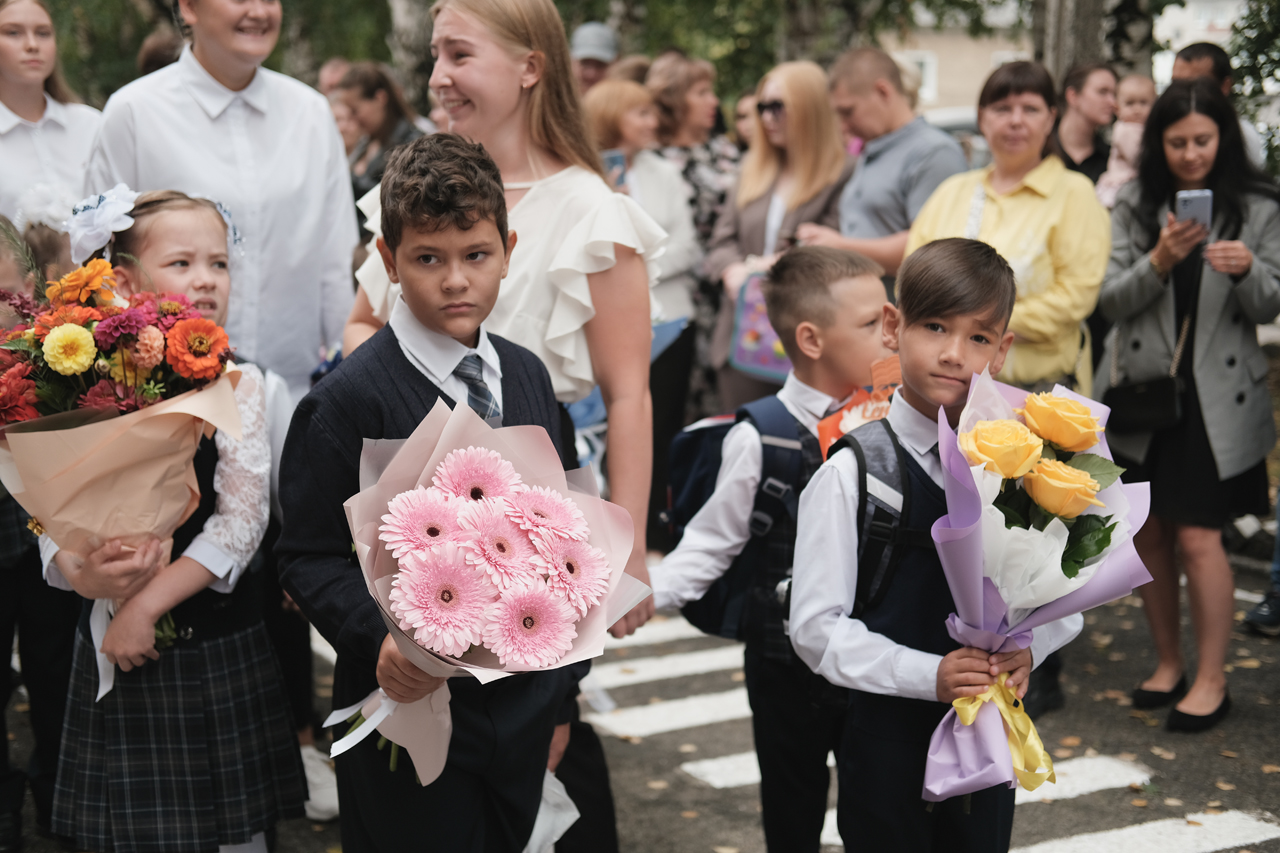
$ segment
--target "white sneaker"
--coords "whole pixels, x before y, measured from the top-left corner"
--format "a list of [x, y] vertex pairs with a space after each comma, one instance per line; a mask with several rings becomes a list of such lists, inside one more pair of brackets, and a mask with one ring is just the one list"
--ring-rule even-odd
[[305, 804], [305, 814], [308, 819], [317, 822], [328, 822], [339, 816], [339, 802], [335, 774], [329, 759], [313, 745], [300, 746], [309, 793], [309, 798]]

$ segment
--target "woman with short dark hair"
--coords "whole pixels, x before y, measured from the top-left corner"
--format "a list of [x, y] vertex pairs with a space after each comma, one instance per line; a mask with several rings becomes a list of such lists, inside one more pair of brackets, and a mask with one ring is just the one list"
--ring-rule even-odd
[[354, 198], [359, 199], [379, 184], [391, 149], [424, 135], [414, 122], [416, 115], [389, 69], [378, 62], [355, 62], [342, 78], [336, 91], [340, 99], [351, 111], [364, 136], [350, 156]]
[[[1099, 305], [1117, 327], [1107, 339], [1098, 392], [1177, 375], [1181, 406], [1158, 429], [1120, 432], [1109, 426], [1106, 437], [1129, 482], [1151, 482], [1151, 515], [1133, 542], [1154, 580], [1140, 589], [1159, 658], [1155, 672], [1133, 691], [1134, 707], [1149, 709], [1177, 703], [1166, 722], [1170, 730], [1202, 731], [1218, 723], [1231, 708], [1223, 666], [1233, 624], [1234, 582], [1221, 537], [1221, 526], [1242, 514], [1267, 514], [1270, 505], [1265, 459], [1276, 438], [1267, 378], [1268, 363], [1257, 342], [1256, 325], [1272, 322], [1280, 311], [1280, 189], [1247, 159], [1236, 112], [1211, 80], [1175, 81], [1155, 103], [1145, 127], [1138, 178], [1121, 189], [1112, 216], [1112, 251]], [[1181, 550], [1199, 655], [1189, 691], [1180, 643], [1180, 590], [1175, 550]], [[1212, 191], [1212, 229], [1172, 213], [1177, 193], [1192, 190]], [[1112, 413], [1111, 424], [1119, 424], [1121, 411]]]

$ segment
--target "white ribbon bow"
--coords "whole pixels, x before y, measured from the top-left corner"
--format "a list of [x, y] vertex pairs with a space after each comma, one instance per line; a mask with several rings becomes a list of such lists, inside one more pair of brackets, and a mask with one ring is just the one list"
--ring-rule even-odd
[[85, 199], [74, 207], [71, 218], [64, 224], [64, 230], [69, 234], [72, 260], [77, 266], [83, 264], [93, 253], [107, 245], [114, 233], [125, 230], [132, 226], [134, 220], [128, 215], [140, 194], [133, 191], [123, 182], [108, 191]]

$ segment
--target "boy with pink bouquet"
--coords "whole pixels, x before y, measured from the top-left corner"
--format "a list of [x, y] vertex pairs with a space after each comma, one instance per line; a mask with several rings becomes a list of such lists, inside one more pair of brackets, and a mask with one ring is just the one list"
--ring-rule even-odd
[[[956, 607], [936, 548], [928, 535], [933, 523], [948, 512], [938, 449], [938, 417], [941, 408], [953, 426], [963, 412], [973, 374], [1000, 372], [1014, 336], [1007, 328], [1018, 292], [1009, 264], [985, 242], [955, 238], [928, 243], [910, 256], [898, 272], [898, 305], [884, 307], [884, 345], [899, 353], [902, 379], [886, 418], [860, 427], [834, 446], [800, 498], [790, 616], [790, 639], [800, 659], [831, 683], [852, 689], [850, 707], [837, 761], [839, 778], [838, 825], [847, 850], [907, 853], [1008, 851], [1016, 791], [1001, 784], [964, 796], [927, 804], [922, 796], [931, 737], [956, 698], [977, 696], [1009, 672], [1007, 684], [1022, 699], [1033, 667], [1080, 632], [1084, 620], [1077, 614], [1036, 629], [1029, 648], [1001, 654], [959, 645], [949, 634], [945, 623]], [[889, 551], [881, 533], [860, 541], [860, 517], [880, 519], [884, 512], [876, 503], [901, 513]]]
[[[544, 426], [557, 448], [562, 447], [560, 411], [545, 366], [527, 350], [486, 332], [482, 324], [494, 306], [517, 234], [509, 232], [501, 176], [483, 148], [450, 134], [436, 134], [401, 147], [390, 159], [382, 184], [383, 237], [377, 242], [390, 278], [404, 289], [387, 325], [329, 375], [298, 405], [285, 446], [280, 489], [284, 523], [277, 549], [282, 583], [310, 620], [338, 652], [333, 697], [335, 708], [359, 702], [380, 686], [391, 699], [408, 704], [429, 695], [444, 682], [419, 670], [398, 651], [368, 590], [354, 554], [343, 503], [360, 490], [360, 459], [365, 439], [407, 439], [440, 398], [450, 405], [469, 405], [485, 418], [500, 417], [503, 424]], [[565, 736], [575, 685], [589, 667], [581, 663], [545, 672], [518, 674], [486, 685], [461, 677], [450, 682], [453, 731], [445, 770], [432, 784], [420, 786], [408, 755], [400, 755], [395, 772], [371, 737], [336, 758], [344, 850], [350, 853], [428, 849], [473, 853], [522, 850], [533, 829], [554, 733]]]

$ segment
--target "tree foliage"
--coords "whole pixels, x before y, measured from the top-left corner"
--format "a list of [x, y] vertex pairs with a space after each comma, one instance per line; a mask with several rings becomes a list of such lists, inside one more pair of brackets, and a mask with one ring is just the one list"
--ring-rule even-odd
[[[1256, 122], [1263, 111], [1269, 108], [1273, 116], [1280, 93], [1280, 6], [1273, 0], [1246, 0], [1244, 11], [1234, 24], [1228, 52], [1232, 55], [1236, 102], [1242, 113]], [[1268, 155], [1267, 168], [1271, 174], [1280, 176], [1280, 127], [1270, 122], [1262, 132]]]

